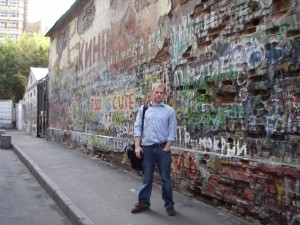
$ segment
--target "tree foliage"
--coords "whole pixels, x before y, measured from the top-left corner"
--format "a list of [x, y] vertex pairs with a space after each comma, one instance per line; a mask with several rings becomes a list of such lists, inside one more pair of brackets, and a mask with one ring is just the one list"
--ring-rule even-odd
[[31, 67], [42, 67], [47, 68], [49, 59], [49, 46], [50, 42], [49, 38], [45, 37], [43, 33], [34, 33], [31, 37], [27, 33], [23, 33], [16, 41], [5, 38], [0, 44], [0, 100], [10, 99], [14, 101], [15, 103], [22, 99], [27, 84], [27, 80], [29, 73]]

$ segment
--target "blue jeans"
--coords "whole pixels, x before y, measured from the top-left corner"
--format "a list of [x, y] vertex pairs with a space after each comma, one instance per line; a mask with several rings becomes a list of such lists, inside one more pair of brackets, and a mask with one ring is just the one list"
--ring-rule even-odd
[[143, 183], [139, 193], [138, 201], [150, 207], [150, 200], [152, 189], [153, 176], [154, 174], [156, 164], [157, 164], [162, 182], [162, 198], [165, 203], [164, 207], [167, 208], [174, 207], [173, 197], [173, 193], [171, 177], [170, 173], [171, 161], [171, 151], [163, 151], [161, 147], [143, 146], [143, 169], [144, 167]]

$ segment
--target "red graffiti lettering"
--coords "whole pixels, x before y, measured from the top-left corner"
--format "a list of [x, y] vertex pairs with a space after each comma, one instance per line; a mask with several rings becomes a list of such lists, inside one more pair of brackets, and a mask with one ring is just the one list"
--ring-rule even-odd
[[186, 177], [191, 179], [195, 179], [195, 180], [199, 178], [199, 172], [197, 164], [195, 161], [195, 157], [194, 154], [190, 154], [189, 152], [186, 156], [186, 153], [182, 152], [178, 155], [179, 156], [174, 157], [174, 161], [172, 162], [171, 169], [171, 173], [180, 173], [184, 172], [184, 173]]
[[117, 102], [118, 104], [117, 100], [117, 96], [114, 96], [113, 101], [113, 109], [116, 110], [118, 109], [118, 105]]
[[93, 63], [94, 63], [98, 60], [96, 59], [100, 60], [101, 46], [101, 38], [99, 34], [98, 37], [98, 42], [96, 42], [96, 37], [93, 38]]
[[133, 93], [129, 93], [128, 96], [128, 100], [129, 106], [128, 104], [129, 110], [134, 110], [134, 105], [133, 96], [134, 94]]
[[93, 39], [92, 41], [91, 39], [89, 44], [87, 43], [86, 42], [85, 57], [85, 67], [87, 68], [91, 66], [92, 64], [92, 53], [93, 43]]
[[101, 98], [93, 97], [90, 98], [91, 106], [91, 110], [94, 111], [101, 111]]
[[184, 165], [185, 163], [184, 162], [185, 156], [184, 158], [184, 154], [185, 153], [181, 152], [177, 160], [177, 163], [176, 170], [179, 171], [185, 167]]
[[198, 179], [198, 168], [195, 162], [194, 156], [193, 155], [189, 155], [189, 177], [192, 179]]
[[126, 93], [120, 96], [114, 96], [113, 99], [113, 109], [116, 110], [134, 110], [134, 106], [133, 93]]
[[84, 43], [81, 45], [79, 41], [78, 46], [79, 44], [79, 56], [78, 67], [79, 71], [83, 70], [84, 69], [83, 66], [83, 57]]
[[107, 50], [106, 46], [107, 38], [107, 34], [105, 33], [101, 33], [97, 35], [99, 36], [94, 37], [91, 39], [87, 41], [83, 41], [82, 43], [78, 42], [78, 45], [77, 43], [79, 53], [78, 68], [79, 72], [92, 66], [93, 63], [95, 63], [103, 58], [107, 56]]
[[126, 95], [121, 96], [123, 97], [119, 96], [118, 97], [118, 101], [119, 109], [122, 110], [124, 109], [124, 99]]

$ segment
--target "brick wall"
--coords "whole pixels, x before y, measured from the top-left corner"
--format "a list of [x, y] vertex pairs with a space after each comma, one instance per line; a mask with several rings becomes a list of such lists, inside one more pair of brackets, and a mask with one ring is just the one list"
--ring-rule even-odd
[[64, 142], [75, 148], [81, 148], [104, 159], [128, 168], [123, 152], [128, 141], [132, 139], [134, 122], [137, 108], [148, 99], [148, 93], [152, 83], [159, 79], [169, 87], [166, 102], [175, 108], [178, 120], [177, 140], [172, 150], [172, 176], [176, 189], [223, 207], [239, 215], [256, 220], [263, 224], [300, 224], [300, 218], [300, 145], [300, 4], [300, 0], [161, 0], [79, 1], [80, 7], [75, 6], [47, 33], [51, 38], [49, 94], [49, 139]]

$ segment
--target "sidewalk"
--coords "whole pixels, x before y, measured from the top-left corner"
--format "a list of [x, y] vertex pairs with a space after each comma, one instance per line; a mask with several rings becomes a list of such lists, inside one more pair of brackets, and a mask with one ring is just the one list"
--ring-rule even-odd
[[43, 139], [30, 136], [23, 132], [15, 130], [6, 130], [6, 134], [11, 135], [12, 139], [13, 148], [16, 153], [30, 170], [71, 221], [73, 224], [102, 225], [210, 225], [248, 225], [253, 224], [234, 216], [224, 211], [220, 210], [196, 200], [188, 198], [179, 193], [174, 192], [175, 208], [177, 212], [176, 216], [170, 217], [166, 214], [161, 197], [161, 190], [159, 185], [154, 185], [151, 200], [151, 210], [136, 215], [131, 214], [130, 210], [137, 201], [138, 193], [141, 182], [141, 178], [132, 173], [112, 166], [98, 159], [89, 156], [60, 144]]

